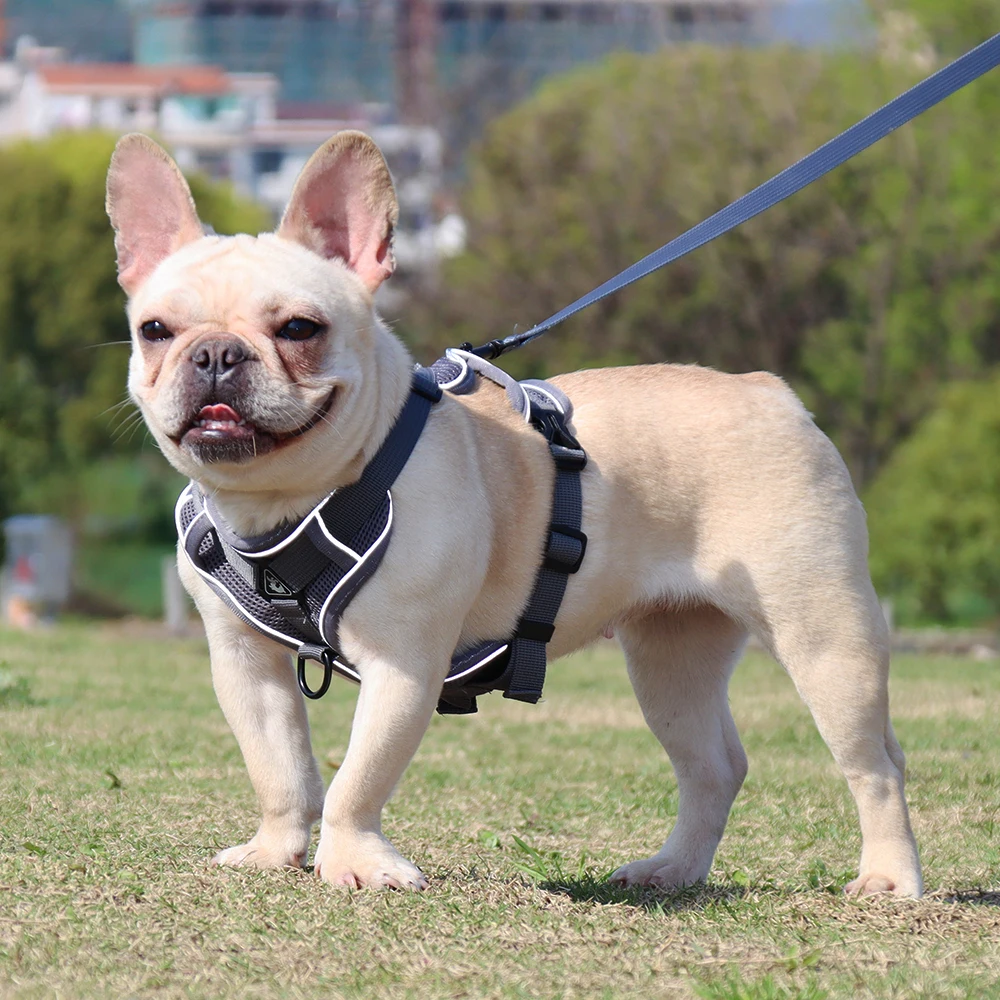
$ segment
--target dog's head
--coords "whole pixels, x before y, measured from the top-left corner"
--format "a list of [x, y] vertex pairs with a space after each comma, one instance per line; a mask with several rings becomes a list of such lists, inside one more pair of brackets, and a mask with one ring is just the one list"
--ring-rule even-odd
[[373, 418], [361, 386], [374, 384], [377, 353], [390, 338], [373, 313], [372, 294], [393, 269], [392, 232], [398, 212], [391, 179], [382, 155], [369, 137], [355, 131], [335, 135], [311, 158], [299, 178], [276, 233], [227, 237], [204, 234], [187, 184], [172, 158], [144, 135], [128, 135], [119, 141], [108, 174], [107, 210], [115, 231], [119, 282], [129, 297], [128, 312], [133, 342], [128, 388], [165, 455], [180, 472], [216, 488], [256, 491], [286, 489], [292, 477], [313, 475], [318, 464], [353, 459]]

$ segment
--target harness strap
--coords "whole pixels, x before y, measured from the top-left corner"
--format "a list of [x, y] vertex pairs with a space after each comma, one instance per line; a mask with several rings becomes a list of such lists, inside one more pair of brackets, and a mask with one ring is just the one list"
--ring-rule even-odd
[[554, 623], [566, 589], [569, 574], [575, 573], [583, 562], [587, 538], [582, 532], [582, 497], [580, 474], [586, 463], [585, 452], [558, 418], [554, 407], [542, 409], [533, 397], [532, 402], [532, 422], [547, 438], [556, 469], [551, 518], [542, 564], [526, 609], [518, 625], [511, 645], [509, 685], [503, 697], [534, 703], [541, 697], [547, 662], [546, 646], [554, 631]]
[[431, 374], [424, 369], [415, 369], [412, 375], [412, 392], [386, 440], [369, 463], [358, 481], [333, 493], [321, 511], [324, 523], [336, 537], [351, 538], [361, 529], [374, 509], [383, 502], [387, 492], [404, 467], [421, 434], [432, 405], [442, 399], [442, 391]]
[[[437, 709], [440, 714], [467, 714], [477, 712], [477, 695], [502, 688], [504, 697], [536, 704], [542, 693], [547, 667], [547, 644], [554, 633], [554, 625], [570, 575], [579, 570], [586, 552], [587, 537], [582, 531], [582, 494], [580, 474], [586, 464], [586, 454], [568, 428], [571, 403], [555, 386], [530, 380], [517, 383], [510, 376], [481, 359], [460, 351], [449, 350], [447, 358], [435, 364], [436, 374], [452, 386], [469, 385], [463, 366], [502, 385], [513, 402], [521, 393], [525, 418], [546, 438], [556, 469], [549, 526], [541, 562], [529, 600], [501, 661], [492, 669], [477, 669], [471, 680], [461, 686], [445, 684]], [[480, 658], [498, 648], [495, 642], [473, 650], [471, 656]]]
[[[432, 406], [442, 398], [442, 390], [430, 374], [417, 368], [412, 374], [411, 393], [386, 439], [366, 467], [361, 477], [354, 483], [333, 493], [320, 508], [319, 515], [333, 537], [355, 539], [385, 502], [390, 488], [406, 464], [422, 432]], [[307, 697], [318, 698], [326, 691], [330, 669], [329, 658], [338, 656], [337, 652], [324, 644], [305, 642], [298, 649], [298, 675], [300, 688]], [[375, 558], [369, 570], [359, 575], [337, 595], [337, 599], [331, 602], [321, 624], [330, 641], [335, 641], [341, 616], [354, 595], [380, 562], [389, 537], [386, 533], [382, 548], [374, 552]], [[308, 658], [324, 664], [324, 682], [318, 692], [311, 691], [305, 681], [304, 662]], [[310, 618], [306, 608], [306, 622]]]

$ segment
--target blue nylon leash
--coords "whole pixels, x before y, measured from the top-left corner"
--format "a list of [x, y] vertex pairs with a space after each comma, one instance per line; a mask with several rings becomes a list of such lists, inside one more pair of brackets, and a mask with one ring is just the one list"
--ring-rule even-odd
[[786, 169], [716, 213], [529, 330], [474, 348], [470, 345], [465, 348], [478, 356], [491, 359], [529, 342], [576, 313], [702, 246], [789, 197], [1000, 64], [1000, 34], [997, 34], [916, 85]]

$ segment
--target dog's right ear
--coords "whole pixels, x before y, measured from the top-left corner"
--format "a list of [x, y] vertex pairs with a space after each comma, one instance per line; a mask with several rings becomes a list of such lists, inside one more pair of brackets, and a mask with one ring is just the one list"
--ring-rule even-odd
[[119, 284], [128, 295], [132, 296], [159, 264], [183, 245], [201, 237], [203, 232], [188, 184], [173, 160], [161, 147], [144, 135], [133, 132], [118, 141], [110, 163], [107, 181], [106, 209], [115, 233]]

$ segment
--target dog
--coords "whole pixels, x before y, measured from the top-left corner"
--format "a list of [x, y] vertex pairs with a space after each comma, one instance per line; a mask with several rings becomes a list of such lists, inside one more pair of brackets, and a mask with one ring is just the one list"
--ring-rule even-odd
[[[551, 380], [574, 401], [574, 430], [590, 457], [581, 477], [587, 557], [568, 585], [548, 650], [554, 659], [615, 632], [645, 719], [669, 756], [679, 782], [679, 817], [661, 849], [650, 857], [627, 862], [610, 877], [617, 884], [675, 889], [706, 879], [748, 764], [727, 701], [727, 683], [750, 633], [787, 669], [848, 783], [859, 813], [862, 841], [859, 873], [847, 892], [921, 895], [921, 870], [904, 794], [904, 759], [888, 715], [888, 631], [868, 573], [865, 516], [841, 457], [781, 379], [765, 373], [730, 375], [694, 366], [668, 364], [575, 372]], [[361, 132], [339, 132], [305, 165], [274, 234], [206, 236], [186, 182], [167, 152], [137, 133], [120, 139], [109, 167], [107, 201], [133, 342], [128, 388], [165, 457], [207, 493], [233, 530], [250, 536], [302, 518], [330, 492], [355, 482], [391, 428], [409, 393], [414, 362], [373, 310], [373, 294], [394, 269], [391, 238], [398, 208], [387, 164], [373, 141]], [[180, 573], [204, 620], [217, 698], [241, 748], [263, 817], [253, 837], [213, 858], [220, 865], [274, 868], [304, 865], [314, 824], [322, 823], [313, 869], [325, 882], [353, 887], [427, 888], [426, 876], [394, 848], [381, 829], [381, 811], [429, 726], [454, 650], [513, 633], [538, 571], [555, 477], [546, 441], [511, 410], [502, 391], [485, 381], [467, 397], [444, 393], [393, 488], [393, 534], [381, 566], [357, 594], [340, 621], [339, 647], [362, 677], [347, 755], [325, 795], [288, 651], [238, 618], [181, 556]]]

